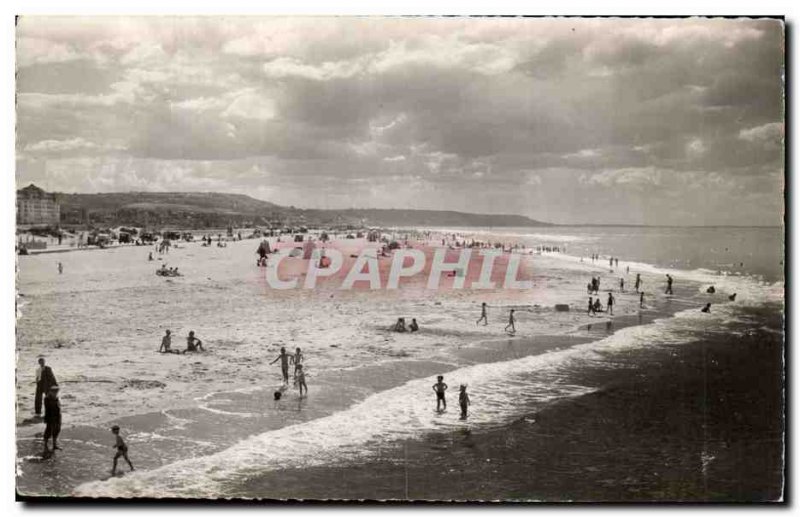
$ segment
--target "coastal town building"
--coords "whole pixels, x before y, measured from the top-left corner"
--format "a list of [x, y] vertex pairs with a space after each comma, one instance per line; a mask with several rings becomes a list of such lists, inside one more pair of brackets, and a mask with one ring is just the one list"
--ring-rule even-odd
[[17, 191], [17, 224], [48, 224], [57, 225], [60, 221], [60, 204], [56, 194], [52, 193], [48, 193], [31, 183], [30, 185]]

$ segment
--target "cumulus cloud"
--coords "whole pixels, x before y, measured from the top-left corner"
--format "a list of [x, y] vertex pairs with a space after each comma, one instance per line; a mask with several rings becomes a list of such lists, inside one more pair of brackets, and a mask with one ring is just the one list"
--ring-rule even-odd
[[[691, 223], [706, 212], [741, 223], [744, 202], [761, 208], [770, 204], [750, 198], [756, 183], [780, 200], [781, 181], [756, 181], [782, 172], [783, 27], [778, 21], [721, 19], [354, 18], [21, 17], [17, 31], [17, 175], [20, 181], [45, 181], [44, 187], [65, 190], [151, 188], [248, 192], [276, 202], [312, 207], [401, 206], [497, 212], [515, 211], [558, 222], [581, 222], [585, 208], [600, 202], [609, 221]], [[688, 203], [697, 185], [712, 186], [741, 203]], [[780, 217], [778, 202], [757, 223], [769, 224]]]

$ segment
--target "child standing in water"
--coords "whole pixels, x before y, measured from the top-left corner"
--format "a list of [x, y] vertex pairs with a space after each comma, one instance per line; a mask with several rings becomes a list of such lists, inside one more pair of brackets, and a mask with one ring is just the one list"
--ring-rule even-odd
[[[443, 383], [443, 376], [439, 375], [441, 376], [437, 376], [437, 383], [432, 386], [432, 387], [436, 394], [437, 400], [437, 412], [445, 411], [447, 407], [445, 396], [445, 392], [448, 388], [447, 384]], [[440, 410], [440, 403], [443, 406]]]
[[307, 385], [305, 380], [305, 376], [302, 363], [296, 367], [295, 373], [296, 377], [296, 382], [300, 392], [300, 397], [302, 397], [305, 392], [306, 396], [308, 391]]
[[463, 384], [460, 387], [459, 399], [459, 403], [461, 410], [461, 419], [467, 419], [468, 407], [470, 404], [470, 400], [466, 390], [467, 390], [467, 386]]
[[301, 351], [300, 347], [297, 347], [294, 355], [290, 358], [294, 366], [294, 371], [293, 376], [296, 384], [298, 377], [298, 372], [302, 367], [304, 357]]
[[116, 436], [116, 441], [114, 446], [117, 450], [113, 460], [113, 464], [111, 474], [115, 476], [118, 460], [122, 456], [128, 464], [131, 471], [135, 470], [127, 454], [128, 448], [124, 441], [120, 435], [120, 427], [117, 425], [113, 425], [111, 429], [113, 434]]

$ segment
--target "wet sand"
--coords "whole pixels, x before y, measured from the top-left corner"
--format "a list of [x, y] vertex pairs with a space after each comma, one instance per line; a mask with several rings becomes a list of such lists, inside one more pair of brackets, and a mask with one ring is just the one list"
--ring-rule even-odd
[[[594, 393], [555, 402], [540, 411], [530, 413], [497, 430], [432, 433], [422, 439], [384, 445], [377, 460], [343, 467], [292, 469], [269, 472], [227, 487], [231, 496], [275, 498], [566, 501], [634, 502], [638, 501], [731, 502], [778, 501], [782, 495], [783, 455], [782, 336], [760, 329], [718, 338], [611, 354], [591, 367], [572, 372], [582, 384], [599, 388]], [[771, 314], [770, 326], [780, 329], [781, 323]]]
[[[222, 249], [202, 249], [195, 242], [162, 258], [180, 266], [186, 277], [166, 281], [152, 274], [159, 261], [146, 262], [147, 248], [128, 248], [64, 255], [65, 275], [56, 275], [46, 257], [26, 257], [20, 268], [20, 290], [26, 295], [18, 330], [18, 491], [30, 495], [70, 495], [79, 484], [105, 477], [113, 454], [109, 425], [119, 423], [131, 448], [131, 458], [141, 471], [215, 454], [249, 437], [324, 418], [411, 380], [427, 378], [459, 368], [544, 354], [605, 336], [628, 325], [646, 324], [657, 316], [668, 316], [693, 304], [699, 286], [689, 281], [678, 286], [675, 298], [654, 297], [642, 314], [635, 293], [619, 295], [616, 317], [588, 317], [582, 309], [587, 276], [609, 271], [604, 267], [535, 255], [536, 289], [531, 293], [449, 291], [432, 296], [386, 297], [384, 292], [337, 294], [335, 302], [317, 292], [264, 293], [253, 260], [253, 241], [243, 241]], [[60, 379], [65, 418], [61, 441], [65, 449], [46, 462], [39, 461], [41, 424], [26, 423], [32, 404], [31, 365], [38, 353], [45, 353]], [[279, 385], [277, 365], [267, 366], [280, 345], [303, 347], [310, 367], [310, 398], [301, 400], [291, 388], [279, 405], [273, 402], [272, 393]], [[154, 353], [163, 327], [196, 329], [212, 352], [192, 357]], [[414, 334], [397, 334], [385, 330], [396, 314], [424, 314], [422, 331]], [[502, 338], [503, 317], [510, 306], [520, 307], [517, 336]], [[491, 302], [490, 327], [474, 326], [479, 300]], [[293, 485], [285, 496], [259, 490], [243, 492], [245, 497], [303, 497], [304, 489]], [[569, 302], [574, 308], [570, 313], [553, 312], [553, 303]], [[331, 493], [318, 493], [306, 497], [336, 497]], [[655, 285], [657, 276], [645, 276]], [[304, 464], [290, 457], [288, 463]], [[172, 346], [180, 349], [180, 338]]]

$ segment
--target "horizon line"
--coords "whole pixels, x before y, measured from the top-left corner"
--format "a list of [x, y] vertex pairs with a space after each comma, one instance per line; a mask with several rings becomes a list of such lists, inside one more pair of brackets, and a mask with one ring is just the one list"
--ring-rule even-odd
[[[631, 223], [560, 223], [540, 220], [528, 215], [509, 213], [487, 213], [463, 211], [459, 209], [413, 208], [400, 208], [392, 207], [388, 208], [366, 207], [331, 208], [304, 208], [291, 205], [283, 205], [270, 201], [253, 197], [249, 195], [236, 192], [198, 191], [158, 191], [136, 190], [126, 190], [124, 191], [87, 192], [67, 192], [51, 191], [56, 194], [81, 195], [130, 194], [208, 194], [241, 195], [257, 201], [272, 204], [278, 207], [291, 210], [309, 210], [332, 211], [357, 210], [378, 210], [382, 211], [395, 210], [441, 212], [454, 212], [470, 215], [522, 217], [547, 226], [572, 227], [631, 227], [664, 228], [785, 228], [786, 224], [774, 225], [711, 224], [707, 225], [653, 224]], [[36, 185], [32, 181], [29, 185]]]

